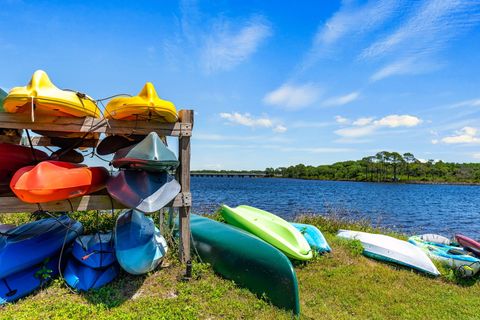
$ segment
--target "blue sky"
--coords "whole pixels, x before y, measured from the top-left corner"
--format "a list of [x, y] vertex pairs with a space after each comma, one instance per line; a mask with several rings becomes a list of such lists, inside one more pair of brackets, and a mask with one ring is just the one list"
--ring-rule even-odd
[[411, 151], [419, 158], [463, 162], [478, 162], [480, 158], [480, 0], [360, 1], [306, 1], [291, 3], [279, 1], [38, 1], [3, 0], [0, 15], [1, 88], [26, 85], [35, 69], [44, 69], [57, 86], [84, 92], [97, 99], [119, 93], [137, 94], [147, 80], [153, 82], [160, 96], [175, 103], [178, 109], [191, 108], [196, 110], [192, 163], [192, 169], [259, 169], [302, 163], [316, 165], [358, 158], [383, 150]]

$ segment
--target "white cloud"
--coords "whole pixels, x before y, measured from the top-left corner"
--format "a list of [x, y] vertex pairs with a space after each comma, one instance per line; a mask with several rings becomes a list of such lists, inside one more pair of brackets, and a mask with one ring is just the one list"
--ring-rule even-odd
[[448, 108], [452, 108], [467, 107], [475, 107], [480, 106], [480, 99], [471, 99], [473, 100], [468, 100], [462, 101], [449, 105]]
[[384, 117], [377, 120], [373, 120], [375, 119], [370, 117], [365, 117], [359, 118], [351, 123], [354, 126], [339, 129], [334, 132], [342, 137], [353, 138], [366, 136], [372, 134], [381, 128], [413, 127], [418, 125], [423, 122], [421, 119], [415, 116], [407, 115], [389, 115]]
[[328, 99], [323, 103], [323, 105], [328, 106], [339, 106], [347, 104], [352, 102], [358, 99], [359, 95], [359, 92], [355, 91], [348, 94]]
[[468, 127], [464, 127], [461, 129], [456, 131], [454, 135], [445, 137], [441, 139], [442, 142], [448, 144], [475, 144], [480, 143], [480, 138], [478, 135], [477, 137], [478, 129], [475, 129], [477, 128], [466, 126]]
[[251, 115], [247, 113], [242, 114], [237, 112], [231, 113], [221, 113], [219, 114], [221, 118], [226, 120], [231, 123], [245, 126], [253, 128], [259, 127], [268, 128], [272, 128], [273, 131], [279, 133], [283, 133], [287, 131], [287, 127], [281, 124], [277, 123], [277, 121], [271, 119], [265, 116], [256, 118]]
[[320, 88], [314, 84], [308, 83], [309, 84], [298, 85], [288, 84], [284, 84], [278, 88], [266, 94], [264, 98], [263, 97], [263, 102], [267, 104], [281, 107], [290, 110], [295, 110], [309, 106], [316, 102], [319, 98], [322, 92]]
[[206, 38], [204, 46], [201, 55], [202, 63], [203, 67], [208, 73], [223, 70], [229, 70], [233, 68], [243, 61], [247, 60], [272, 33], [270, 24], [263, 18], [257, 16], [252, 18], [242, 27], [236, 31], [232, 31], [230, 23], [226, 21], [217, 22], [212, 31]]
[[349, 123], [349, 119], [341, 116], [340, 115], [336, 115], [338, 116], [335, 116], [335, 120], [336, 122], [341, 124], [345, 124]]
[[334, 124], [331, 120], [331, 122], [326, 122], [308, 121], [296, 121], [289, 124], [290, 129], [291, 128], [321, 128], [333, 125]]

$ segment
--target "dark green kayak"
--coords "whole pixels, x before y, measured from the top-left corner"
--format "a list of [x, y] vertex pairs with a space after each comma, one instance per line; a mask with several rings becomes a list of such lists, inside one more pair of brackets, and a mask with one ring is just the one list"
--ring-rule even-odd
[[211, 264], [215, 271], [222, 276], [233, 281], [239, 285], [246, 288], [260, 296], [265, 295], [273, 305], [285, 309], [290, 310], [297, 316], [300, 312], [298, 284], [295, 271], [289, 259], [280, 251], [257, 237], [242, 230], [207, 218], [191, 214], [191, 228], [193, 243], [202, 261]]
[[6, 98], [7, 94], [5, 91], [0, 88], [0, 112], [4, 112], [3, 103], [4, 99]]

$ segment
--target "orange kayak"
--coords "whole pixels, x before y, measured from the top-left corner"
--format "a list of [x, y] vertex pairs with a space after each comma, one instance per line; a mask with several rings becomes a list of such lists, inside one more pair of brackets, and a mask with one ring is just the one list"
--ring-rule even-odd
[[103, 167], [87, 167], [82, 165], [58, 161], [44, 161], [34, 166], [29, 166], [19, 169], [14, 175], [10, 183], [11, 188], [18, 198], [25, 202], [32, 203], [37, 203], [63, 200], [81, 196], [103, 189], [109, 174], [108, 170]]

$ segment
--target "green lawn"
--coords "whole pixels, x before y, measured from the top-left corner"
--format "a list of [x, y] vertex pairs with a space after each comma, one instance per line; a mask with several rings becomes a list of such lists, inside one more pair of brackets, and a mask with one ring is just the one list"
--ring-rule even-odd
[[[365, 225], [320, 218], [303, 218], [303, 222], [315, 223], [323, 230], [334, 252], [296, 267], [300, 287], [302, 319], [478, 319], [480, 310], [480, 286], [475, 279], [467, 281], [457, 280], [452, 274], [434, 279], [409, 270], [374, 261], [362, 256], [358, 243], [334, 238], [335, 230], [341, 227], [369, 228]], [[208, 265], [194, 264], [194, 279], [185, 283], [181, 278], [184, 268], [178, 264], [173, 253], [161, 269], [144, 277], [136, 277], [124, 274], [113, 283], [97, 291], [81, 294], [72, 293], [60, 280], [56, 280], [47, 287], [16, 303], [0, 308], [0, 319], [156, 319], [290, 319], [290, 314], [274, 307], [256, 297], [247, 290], [236, 287], [233, 283], [216, 276]], [[10, 220], [14, 217], [0, 216], [0, 221]], [[19, 217], [17, 222], [26, 217]]]

